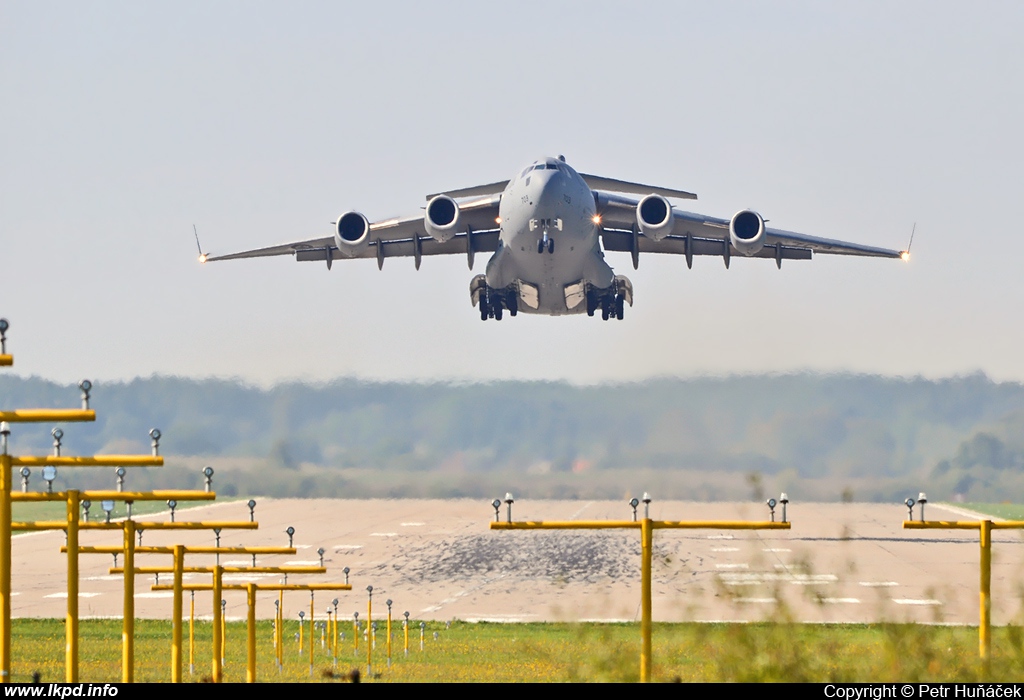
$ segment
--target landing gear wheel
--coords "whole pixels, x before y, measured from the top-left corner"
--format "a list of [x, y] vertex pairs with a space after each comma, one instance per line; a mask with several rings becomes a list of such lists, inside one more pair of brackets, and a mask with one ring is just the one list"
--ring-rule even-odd
[[545, 245], [543, 240], [539, 240], [537, 246], [537, 250], [538, 254], [543, 254]]
[[554, 239], [550, 239], [549, 238], [547, 248], [548, 246], [548, 253], [553, 255], [555, 242]]
[[623, 320], [624, 316], [624, 297], [621, 295], [616, 295], [615, 300], [615, 315], [618, 320]]
[[503, 307], [499, 304], [495, 304], [494, 309], [494, 318], [498, 321], [502, 320], [503, 312]]
[[489, 317], [487, 305], [485, 299], [481, 298], [479, 303], [481, 320], [486, 321]]
[[510, 316], [515, 317], [518, 311], [518, 296], [515, 290], [511, 290], [507, 292], [505, 302], [510, 315]]
[[602, 317], [602, 320], [606, 321], [609, 320], [609, 310], [606, 305], [602, 305], [601, 313]]
[[591, 291], [586, 292], [586, 312], [589, 317], [593, 317], [598, 305], [596, 295]]

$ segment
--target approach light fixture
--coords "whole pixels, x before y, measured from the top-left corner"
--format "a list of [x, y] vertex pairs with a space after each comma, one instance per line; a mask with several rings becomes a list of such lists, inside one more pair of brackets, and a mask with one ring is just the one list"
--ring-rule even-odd
[[101, 502], [101, 508], [106, 515], [106, 521], [108, 524], [111, 520], [111, 515], [113, 511], [116, 503], [112, 500], [105, 500]]
[[645, 492], [642, 497], [642, 501], [645, 506], [645, 519], [649, 519], [650, 515], [649, 514], [649, 507], [652, 499], [649, 493]]
[[209, 493], [212, 489], [212, 479], [214, 472], [213, 467], [208, 466], [203, 469], [203, 474], [205, 478], [205, 491]]
[[159, 456], [159, 442], [162, 434], [160, 430], [156, 428], [152, 428], [149, 432], [151, 439], [151, 447], [153, 456]]
[[637, 511], [639, 504], [639, 500], [634, 497], [629, 501], [629, 504], [632, 509], [632, 518], [633, 522], [637, 522]]
[[54, 428], [51, 432], [53, 439], [53, 444], [54, 456], [60, 456], [61, 452], [62, 439], [64, 434], [62, 428]]
[[167, 505], [170, 510], [170, 521], [175, 523], [175, 510], [177, 506], [177, 501], [172, 499], [167, 501]]
[[782, 506], [782, 522], [787, 522], [787, 506], [789, 502], [788, 495], [784, 492], [780, 494], [779, 502]]
[[250, 511], [250, 522], [254, 522], [254, 511], [257, 503], [255, 499], [250, 499], [247, 504]]
[[89, 408], [90, 393], [92, 388], [92, 383], [89, 379], [84, 379], [79, 382], [78, 386], [82, 395], [82, 410], [88, 410]]
[[295, 527], [289, 526], [285, 531], [288, 537], [289, 541], [289, 548], [293, 548], [293, 539], [295, 531]]
[[90, 500], [85, 500], [80, 503], [82, 508], [85, 522], [89, 522], [89, 511], [92, 504]]
[[507, 522], [511, 523], [512, 521], [511, 509], [514, 499], [511, 493], [506, 493], [504, 501], [507, 507]]
[[28, 492], [29, 480], [31, 472], [28, 467], [24, 467], [20, 470], [20, 474], [22, 479], [22, 492]]
[[350, 567], [347, 566], [343, 568], [343, 572], [345, 576], [345, 581], [346, 585], [350, 583], [349, 582]]
[[920, 492], [918, 497], [919, 511], [919, 516], [921, 521], [925, 521], [925, 505], [927, 502], [927, 498], [925, 492]]
[[0, 423], [0, 450], [3, 454], [7, 454], [8, 450], [8, 439], [11, 432], [9, 422], [4, 421]]
[[495, 522], [500, 522], [500, 513], [501, 499], [494, 499], [491, 504], [495, 511]]
[[123, 467], [118, 467], [116, 471], [116, 488], [117, 492], [123, 492], [124, 488], [124, 482], [126, 474], [126, 469]]
[[777, 502], [775, 498], [770, 498], [766, 501], [766, 505], [769, 507], [770, 511], [771, 522], [775, 522], [775, 509]]
[[318, 548], [317, 553], [319, 557], [320, 565], [321, 569], [324, 565], [324, 560], [325, 548], [322, 547]]
[[915, 503], [914, 499], [908, 497], [903, 503], [908, 507], [909, 514], [908, 515], [908, 520], [913, 520], [913, 510]]
[[4, 318], [0, 318], [0, 354], [6, 354], [6, 332], [9, 328], [9, 322]]
[[42, 472], [43, 479], [47, 482], [47, 493], [52, 493], [52, 484], [57, 474], [57, 468], [51, 465], [47, 465], [43, 467]]

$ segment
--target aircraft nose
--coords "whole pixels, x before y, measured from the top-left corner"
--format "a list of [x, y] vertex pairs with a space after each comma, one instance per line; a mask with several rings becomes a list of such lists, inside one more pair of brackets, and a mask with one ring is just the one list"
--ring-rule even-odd
[[545, 170], [543, 171], [536, 171], [532, 184], [532, 189], [534, 193], [533, 198], [534, 202], [542, 205], [553, 202], [562, 198], [562, 193], [564, 188], [562, 180], [564, 176], [558, 170]]

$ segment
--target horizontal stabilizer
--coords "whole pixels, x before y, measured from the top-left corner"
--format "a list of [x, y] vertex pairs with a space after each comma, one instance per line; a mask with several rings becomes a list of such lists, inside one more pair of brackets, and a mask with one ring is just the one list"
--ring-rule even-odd
[[503, 193], [509, 183], [509, 179], [497, 182], [465, 188], [440, 192], [427, 195], [425, 200], [429, 201], [440, 194], [446, 195], [454, 199]]
[[674, 189], [659, 187], [587, 174], [579, 173], [587, 185], [592, 189], [621, 192], [643, 195], [656, 194], [666, 197], [681, 199], [697, 199], [697, 195], [693, 193]]

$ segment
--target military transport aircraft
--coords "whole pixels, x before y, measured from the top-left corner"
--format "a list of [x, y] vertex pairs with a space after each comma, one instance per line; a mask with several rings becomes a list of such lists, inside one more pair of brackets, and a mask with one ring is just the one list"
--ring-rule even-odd
[[614, 273], [603, 251], [629, 252], [635, 270], [641, 253], [682, 254], [690, 268], [694, 256], [720, 256], [728, 269], [732, 256], [773, 259], [780, 268], [783, 260], [807, 260], [815, 253], [908, 259], [910, 250], [899, 251], [810, 236], [767, 227], [761, 215], [747, 208], [724, 220], [677, 209], [668, 199], [697, 199], [694, 193], [578, 173], [562, 157], [541, 159], [519, 171], [512, 179], [428, 195], [423, 213], [371, 223], [363, 214], [351, 210], [337, 218], [334, 235], [215, 257], [199, 251], [201, 262], [293, 254], [297, 261], [325, 261], [329, 270], [336, 259], [375, 258], [380, 268], [388, 257], [412, 257], [418, 270], [423, 256], [464, 254], [472, 270], [475, 253], [491, 253], [484, 275], [476, 275], [470, 282], [471, 299], [483, 320], [521, 312], [550, 315], [586, 314], [623, 319], [625, 305], [634, 303], [630, 279]]

